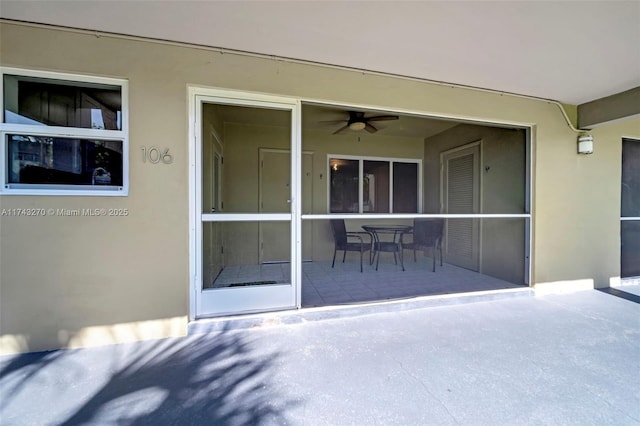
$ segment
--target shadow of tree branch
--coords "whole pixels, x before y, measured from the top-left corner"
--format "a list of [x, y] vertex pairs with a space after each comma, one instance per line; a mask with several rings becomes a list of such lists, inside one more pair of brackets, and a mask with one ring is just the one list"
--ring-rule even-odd
[[[286, 423], [285, 411], [296, 403], [281, 396], [273, 380], [273, 363], [280, 355], [275, 352], [264, 352], [233, 332], [178, 339], [167, 339], [122, 347], [109, 351], [95, 351], [95, 359], [85, 356], [83, 361], [69, 363], [82, 377], [76, 386], [86, 386], [90, 397], [81, 401], [71, 391], [65, 403], [64, 418], [46, 420], [63, 425], [93, 424], [143, 425], [174, 424], [239, 424]], [[74, 351], [57, 351], [50, 353], [20, 355], [7, 363], [0, 372], [22, 375], [19, 383], [10, 382], [14, 392], [20, 387], [30, 395], [38, 391], [37, 372], [65, 354], [72, 359]], [[103, 370], [103, 379], [97, 388], [88, 384], [92, 369]], [[64, 396], [65, 389], [59, 389]]]

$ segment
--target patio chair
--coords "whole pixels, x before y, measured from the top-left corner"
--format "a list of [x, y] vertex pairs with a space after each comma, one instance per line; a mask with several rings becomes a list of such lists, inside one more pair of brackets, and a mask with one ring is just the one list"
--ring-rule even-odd
[[[366, 252], [371, 250], [371, 235], [366, 232], [347, 232], [344, 220], [342, 219], [331, 219], [330, 221], [334, 242], [334, 251], [332, 265], [334, 268], [336, 255], [337, 251], [342, 250], [343, 252], [343, 263], [345, 262], [346, 254], [349, 251], [360, 252], [360, 268], [363, 273], [363, 254]], [[370, 240], [367, 244], [363, 238], [363, 235], [368, 235]], [[356, 239], [358, 242], [349, 242], [349, 239]], [[370, 255], [370, 264], [371, 262], [371, 253]]]
[[442, 252], [442, 243], [444, 224], [444, 219], [437, 218], [435, 219], [415, 219], [413, 229], [413, 241], [405, 243], [403, 240], [403, 249], [413, 250], [414, 256], [414, 262], [417, 261], [416, 255], [416, 251], [421, 250], [426, 256], [426, 250], [431, 249], [433, 256], [433, 272], [435, 272], [436, 265], [437, 251], [440, 255], [440, 266], [443, 267]]

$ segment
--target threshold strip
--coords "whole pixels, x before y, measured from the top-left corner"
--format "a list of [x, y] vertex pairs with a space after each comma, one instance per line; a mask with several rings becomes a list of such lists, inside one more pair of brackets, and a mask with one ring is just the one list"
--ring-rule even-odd
[[603, 288], [596, 289], [605, 293], [618, 297], [634, 302], [640, 304], [640, 296], [614, 288], [609, 287]]

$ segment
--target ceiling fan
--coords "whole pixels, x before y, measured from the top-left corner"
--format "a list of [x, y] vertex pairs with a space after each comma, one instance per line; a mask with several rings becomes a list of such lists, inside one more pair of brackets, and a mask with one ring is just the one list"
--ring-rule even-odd
[[335, 124], [346, 123], [344, 126], [332, 133], [334, 134], [338, 134], [343, 132], [348, 129], [355, 131], [365, 130], [372, 134], [379, 130], [369, 122], [381, 121], [398, 120], [400, 116], [392, 115], [384, 115], [369, 117], [365, 117], [365, 112], [353, 111], [348, 111], [349, 119], [328, 121], [323, 121], [320, 123], [329, 124]]

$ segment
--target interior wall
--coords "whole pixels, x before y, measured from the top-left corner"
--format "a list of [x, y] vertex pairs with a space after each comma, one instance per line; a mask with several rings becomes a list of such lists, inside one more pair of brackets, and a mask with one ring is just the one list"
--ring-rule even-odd
[[[531, 126], [533, 137], [533, 283], [587, 280], [601, 287], [620, 274], [620, 137], [640, 138], [640, 119], [633, 119], [594, 129], [595, 153], [586, 157], [576, 154], [576, 134], [569, 128], [558, 106], [551, 102], [427, 82], [204, 49], [74, 31], [1, 22], [0, 27], [0, 65], [5, 66], [124, 78], [129, 81], [130, 116], [130, 188], [128, 197], [0, 196], [1, 208], [42, 208], [65, 209], [96, 208], [128, 208], [127, 217], [0, 217], [0, 352], [10, 352], [81, 346], [185, 333], [189, 309], [189, 193], [188, 86], [215, 87], [298, 97], [304, 99], [437, 116]], [[140, 149], [152, 146], [168, 148], [174, 159], [171, 165], [143, 163]], [[541, 75], [554, 64], [540, 64]]]
[[[284, 127], [225, 122], [221, 124], [224, 143], [223, 189], [225, 208], [225, 213], [254, 213], [259, 211], [259, 155], [260, 149], [274, 149], [289, 150], [290, 129]], [[313, 153], [313, 161], [312, 194], [303, 194], [303, 198], [311, 197], [312, 213], [319, 214], [327, 213], [327, 188], [328, 154], [340, 155], [369, 156], [422, 159], [424, 144], [420, 138], [399, 137], [382, 135], [371, 135], [363, 133], [349, 133], [342, 135], [333, 135], [326, 131], [303, 130], [303, 151]], [[259, 264], [259, 225], [255, 223], [225, 224], [225, 266]], [[311, 260], [330, 260], [333, 252], [333, 242], [330, 229], [327, 221], [312, 221], [313, 242]], [[222, 114], [213, 112], [206, 115], [205, 127], [214, 124], [215, 117]], [[203, 177], [206, 183], [209, 172], [209, 160], [203, 164]], [[205, 147], [203, 156], [207, 157], [209, 149]], [[205, 134], [203, 140], [207, 141], [211, 138]], [[205, 239], [205, 251], [209, 242]], [[213, 105], [205, 110], [212, 111]], [[359, 229], [359, 223], [352, 226]]]
[[[328, 214], [328, 188], [327, 179], [329, 154], [336, 155], [387, 157], [399, 158], [422, 159], [424, 154], [424, 142], [419, 138], [388, 136], [380, 133], [374, 134], [348, 132], [344, 134], [334, 135], [319, 130], [303, 130], [302, 137], [303, 150], [314, 152], [313, 177], [313, 214]], [[334, 244], [328, 220], [313, 220], [313, 260], [320, 261], [326, 261], [332, 258]], [[346, 220], [347, 230], [361, 231], [360, 222]]]
[[[225, 213], [259, 213], [260, 181], [260, 148], [290, 150], [290, 129], [285, 127], [240, 124], [225, 122], [224, 127], [225, 151], [224, 156], [223, 179], [223, 194]], [[245, 222], [241, 224], [225, 224], [225, 266], [258, 264], [260, 255], [259, 248], [259, 224], [255, 222]], [[269, 193], [263, 195], [269, 198]]]
[[[494, 127], [466, 124], [461, 124], [425, 140], [425, 170], [424, 177], [425, 199], [425, 211], [431, 213], [439, 213], [441, 184], [440, 167], [440, 154], [448, 150], [475, 142], [481, 141], [481, 209], [480, 213], [507, 213], [516, 214], [525, 213], [525, 174], [526, 170], [525, 157], [526, 143], [524, 130], [505, 129]], [[523, 284], [525, 263], [524, 254], [525, 220], [485, 219], [481, 221], [480, 260], [480, 272], [492, 276], [514, 283]]]
[[440, 154], [445, 151], [475, 142], [481, 141], [482, 159], [481, 169], [482, 179], [482, 198], [481, 213], [505, 213], [518, 214], [525, 213], [525, 187], [526, 173], [525, 154], [526, 145], [524, 130], [510, 129], [468, 124], [462, 124], [440, 133], [425, 140], [424, 180], [425, 196], [424, 200], [425, 212], [432, 213], [440, 213]]
[[[205, 104], [202, 111], [202, 200], [203, 212], [209, 213], [214, 204], [213, 197], [215, 180], [213, 166], [213, 157], [216, 151], [222, 155], [224, 147], [224, 130], [219, 105]], [[221, 239], [218, 234], [219, 225], [208, 223], [203, 225], [202, 229], [203, 235], [202, 239], [203, 265], [202, 277], [205, 281], [205, 285], [209, 285], [218, 273], [219, 265], [216, 265], [216, 256], [212, 253], [215, 251], [221, 251]]]
[[[223, 130], [225, 143], [224, 184], [223, 190], [226, 213], [259, 212], [259, 150], [263, 148], [289, 150], [289, 129], [285, 127], [224, 123]], [[303, 198], [311, 197], [312, 214], [327, 214], [327, 186], [328, 154], [344, 155], [388, 157], [422, 159], [424, 144], [420, 138], [399, 137], [353, 133], [342, 135], [332, 135], [326, 131], [304, 130], [302, 137], [304, 151], [313, 153], [312, 194], [302, 194]], [[230, 254], [224, 257], [226, 266], [259, 263], [259, 229], [257, 224], [245, 223], [241, 226], [226, 225], [225, 252]], [[311, 260], [329, 260], [333, 252], [333, 242], [328, 222], [324, 221], [312, 221], [313, 243]]]

